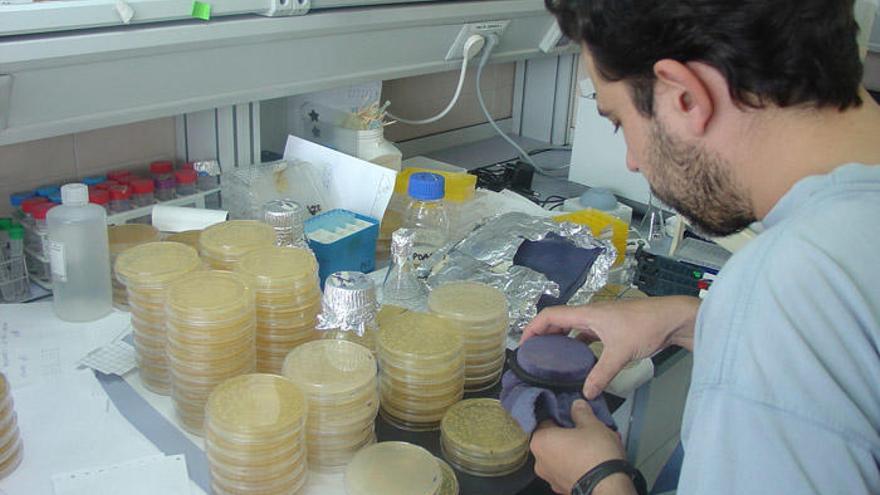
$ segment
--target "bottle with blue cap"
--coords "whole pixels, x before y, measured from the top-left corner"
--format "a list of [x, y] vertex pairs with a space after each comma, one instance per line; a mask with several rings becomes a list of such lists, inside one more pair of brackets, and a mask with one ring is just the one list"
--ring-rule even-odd
[[448, 242], [450, 227], [450, 222], [446, 206], [443, 200], [445, 193], [445, 181], [443, 176], [431, 173], [416, 173], [411, 175], [408, 187], [410, 201], [404, 215], [403, 227], [414, 230], [413, 255], [414, 266], [418, 267], [438, 249]]

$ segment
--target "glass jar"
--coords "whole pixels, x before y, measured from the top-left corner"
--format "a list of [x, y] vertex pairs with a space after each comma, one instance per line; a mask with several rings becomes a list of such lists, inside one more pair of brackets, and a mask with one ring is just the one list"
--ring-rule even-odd
[[263, 220], [268, 224], [273, 227], [276, 233], [276, 246], [294, 246], [309, 249], [308, 243], [305, 238], [304, 227], [304, 221], [305, 215], [304, 210], [297, 202], [286, 199], [268, 201], [263, 207]]
[[98, 189], [108, 191], [113, 187], [119, 185], [120, 185], [120, 183], [114, 180], [109, 179], [94, 186]]
[[174, 175], [176, 183], [176, 192], [177, 196], [186, 196], [195, 194], [196, 190], [197, 173], [193, 170], [186, 169], [176, 170]]
[[158, 161], [150, 164], [149, 170], [155, 185], [155, 198], [160, 201], [165, 201], [173, 199], [175, 195], [175, 181], [172, 161]]
[[28, 225], [33, 225], [33, 209], [40, 204], [49, 202], [47, 198], [36, 196], [21, 202], [21, 222]]
[[379, 306], [377, 302], [374, 281], [361, 272], [344, 271], [332, 274], [325, 281], [322, 309], [317, 328], [325, 332], [321, 338], [347, 340], [360, 344], [376, 354], [376, 337], [378, 330], [377, 318]]
[[427, 173], [416, 173], [411, 176], [408, 189], [410, 200], [404, 215], [403, 226], [414, 231], [413, 260], [417, 268], [438, 249], [448, 242], [450, 227], [449, 218], [443, 198], [445, 193], [445, 181], [442, 175]]
[[117, 182], [122, 182], [122, 180], [132, 175], [132, 172], [128, 170], [116, 170], [106, 173], [107, 180], [111, 180]]
[[109, 192], [110, 198], [109, 207], [110, 213], [119, 213], [131, 209], [131, 189], [126, 185], [118, 185], [111, 188]]
[[149, 206], [155, 202], [154, 189], [154, 182], [150, 179], [136, 179], [131, 182], [132, 196], [132, 201], [135, 207]]
[[109, 209], [110, 195], [108, 190], [97, 189], [89, 191], [89, 202], [98, 205], [102, 207], [109, 213]]
[[45, 254], [44, 245], [48, 236], [48, 229], [46, 221], [47, 212], [58, 205], [54, 203], [45, 202], [35, 206], [32, 213], [34, 221], [33, 237], [27, 238], [26, 243], [29, 249], [40, 254]]

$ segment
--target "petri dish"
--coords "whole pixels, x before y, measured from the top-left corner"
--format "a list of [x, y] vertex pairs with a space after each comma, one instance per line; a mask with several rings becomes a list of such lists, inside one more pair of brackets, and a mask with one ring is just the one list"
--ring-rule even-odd
[[343, 395], [362, 388], [375, 379], [377, 372], [377, 362], [368, 348], [358, 344], [342, 340], [317, 340], [302, 345], [292, 350], [285, 360], [283, 374], [301, 387], [310, 395]]
[[282, 288], [293, 288], [299, 286], [306, 288], [318, 285], [317, 271], [318, 265], [314, 255], [310, 251], [295, 247], [281, 247], [274, 246], [255, 250], [243, 255], [234, 270], [254, 280], [254, 286], [256, 290]]
[[441, 468], [434, 457], [427, 450], [407, 442], [381, 442], [362, 449], [354, 457], [346, 469], [344, 478], [347, 495], [435, 495], [442, 484], [443, 476]]
[[528, 437], [518, 424], [503, 408], [497, 399], [469, 399], [460, 402], [449, 408], [441, 423], [441, 445], [448, 461], [465, 472], [481, 476], [500, 476], [515, 471], [525, 462], [528, 454]]
[[[182, 244], [170, 242], [151, 242], [133, 247], [120, 254], [116, 260], [115, 269], [120, 281], [127, 286], [144, 286], [161, 288], [184, 275], [200, 268], [201, 261], [195, 249]], [[161, 298], [162, 292], [154, 296]]]
[[411, 312], [400, 315], [379, 331], [378, 342], [381, 356], [390, 361], [413, 362], [423, 363], [448, 360], [449, 356], [461, 354], [463, 347], [463, 341], [460, 333], [442, 322], [438, 317], [422, 313]]
[[475, 282], [453, 282], [441, 286], [433, 290], [428, 297], [428, 307], [431, 312], [443, 317], [471, 323], [482, 323], [508, 319], [508, 306], [506, 298], [502, 292], [488, 285]]
[[440, 458], [436, 458], [441, 470], [443, 476], [443, 480], [439, 489], [435, 495], [459, 495], [460, 491], [459, 483], [456, 474], [450, 465]]
[[247, 374], [230, 379], [217, 386], [211, 394], [206, 407], [208, 419], [214, 429], [229, 432], [244, 438], [270, 436], [295, 427], [304, 421], [307, 408], [306, 398], [302, 391], [291, 381], [279, 376], [267, 374]]
[[241, 318], [243, 313], [247, 313], [254, 305], [253, 293], [241, 277], [230, 272], [212, 270], [195, 272], [184, 278], [171, 283], [168, 290], [168, 304], [167, 308], [170, 318], [178, 317], [182, 321], [197, 324], [203, 321], [210, 323], [227, 319]]
[[167, 242], [174, 242], [187, 245], [197, 250], [199, 249], [198, 240], [202, 230], [188, 230], [167, 236], [164, 240]]
[[199, 237], [199, 252], [213, 265], [220, 264], [224, 268], [239, 261], [242, 256], [257, 249], [274, 246], [276, 235], [272, 227], [264, 223], [252, 220], [233, 220], [213, 225], [204, 230]]

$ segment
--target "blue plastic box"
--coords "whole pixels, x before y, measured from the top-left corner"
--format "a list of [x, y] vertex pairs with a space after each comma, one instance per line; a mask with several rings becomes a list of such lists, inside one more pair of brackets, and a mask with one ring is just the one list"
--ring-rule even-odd
[[334, 209], [306, 220], [305, 229], [309, 244], [315, 254], [319, 264], [319, 275], [322, 289], [327, 276], [339, 271], [356, 271], [367, 273], [375, 271], [375, 260], [376, 246], [379, 230], [379, 220], [342, 209]]

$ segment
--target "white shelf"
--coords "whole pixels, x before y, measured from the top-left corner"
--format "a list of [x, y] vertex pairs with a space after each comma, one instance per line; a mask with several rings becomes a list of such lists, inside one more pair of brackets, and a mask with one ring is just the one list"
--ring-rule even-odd
[[367, 81], [382, 80], [456, 69], [458, 61], [447, 62], [444, 57], [463, 23], [507, 18], [511, 21], [492, 59], [500, 63], [544, 55], [538, 46], [546, 30], [555, 21], [545, 9], [543, 0], [482, 0], [327, 10], [294, 17], [233, 16], [207, 22], [185, 21], [50, 34], [0, 37], [0, 145], [308, 92]]

